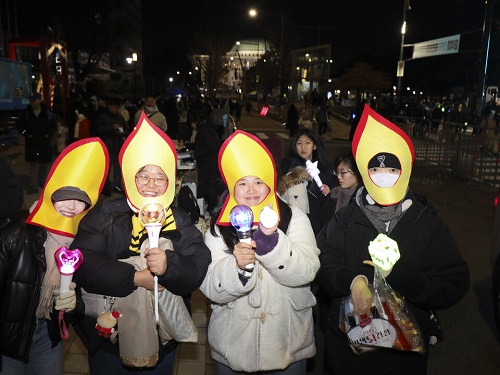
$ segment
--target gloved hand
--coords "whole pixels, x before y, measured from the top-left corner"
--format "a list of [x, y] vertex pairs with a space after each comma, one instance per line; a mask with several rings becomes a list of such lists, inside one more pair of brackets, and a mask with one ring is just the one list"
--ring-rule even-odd
[[353, 280], [351, 284], [351, 296], [355, 312], [359, 315], [363, 315], [364, 314], [369, 315], [373, 302], [373, 296], [368, 284], [366, 276], [357, 275]]
[[70, 290], [65, 292], [61, 294], [59, 289], [55, 289], [53, 293], [55, 302], [55, 310], [63, 310], [66, 312], [72, 311], [76, 305], [76, 294], [75, 292], [76, 284], [72, 282], [70, 284]]

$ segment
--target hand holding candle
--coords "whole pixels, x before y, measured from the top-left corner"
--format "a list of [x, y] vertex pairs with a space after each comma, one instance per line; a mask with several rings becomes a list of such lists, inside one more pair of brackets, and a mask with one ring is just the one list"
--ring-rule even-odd
[[66, 292], [70, 290], [70, 285], [74, 272], [76, 271], [83, 261], [83, 256], [80, 250], [76, 249], [70, 250], [63, 246], [54, 253], [54, 257], [61, 276], [60, 277], [60, 293]]
[[275, 210], [268, 206], [265, 206], [262, 210], [260, 216], [260, 224], [265, 228], [270, 229], [276, 226], [277, 225], [279, 220], [278, 215]]
[[322, 189], [323, 185], [322, 181], [319, 175], [320, 171], [317, 167], [318, 161], [314, 162], [314, 163], [309, 160], [306, 160], [306, 169], [310, 176], [312, 177], [319, 188]]
[[[241, 242], [245, 242], [251, 245], [251, 230], [253, 222], [253, 212], [249, 206], [243, 205], [237, 205], [230, 211], [229, 218], [232, 225], [236, 230], [238, 238]], [[252, 274], [254, 268], [254, 264], [249, 264], [244, 268], [246, 269], [239, 273], [246, 278], [250, 278]]]
[[[157, 248], [159, 244], [159, 237], [162, 225], [166, 218], [166, 211], [160, 203], [149, 203], [141, 208], [139, 215], [140, 219], [147, 231], [150, 248]], [[155, 314], [156, 322], [159, 323], [158, 302], [158, 278], [156, 274], [154, 276], [154, 286], [155, 308]], [[141, 259], [144, 255], [141, 250]]]

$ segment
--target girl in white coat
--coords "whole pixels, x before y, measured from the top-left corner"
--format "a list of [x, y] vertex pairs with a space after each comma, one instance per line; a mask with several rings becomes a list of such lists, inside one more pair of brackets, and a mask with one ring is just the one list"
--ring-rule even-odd
[[[312, 307], [316, 302], [309, 286], [319, 267], [319, 252], [309, 220], [302, 211], [283, 202], [276, 195], [276, 169], [269, 152], [259, 139], [245, 132], [238, 131], [225, 141], [219, 153], [219, 168], [228, 190], [221, 198], [222, 204], [212, 217], [211, 227], [205, 236], [205, 242], [211, 251], [212, 261], [205, 279], [200, 289], [212, 302], [212, 312], [208, 329], [208, 338], [218, 374], [255, 373], [271, 370], [273, 374], [306, 374], [306, 359], [315, 355], [315, 348], [313, 330]], [[239, 242], [236, 229], [230, 225], [229, 214], [234, 205], [245, 205], [251, 208], [254, 216], [251, 243]], [[263, 225], [260, 218], [263, 207], [271, 207], [278, 212], [279, 221], [272, 225]], [[253, 272], [243, 272], [249, 264], [254, 264]]]

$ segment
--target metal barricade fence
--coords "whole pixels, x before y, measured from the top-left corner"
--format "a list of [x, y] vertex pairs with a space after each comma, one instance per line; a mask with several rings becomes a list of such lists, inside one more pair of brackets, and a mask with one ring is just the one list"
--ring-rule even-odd
[[391, 116], [390, 120], [408, 134], [414, 144], [415, 152], [415, 159], [444, 168], [457, 178], [487, 183], [500, 187], [500, 156], [498, 152], [500, 145], [500, 134], [491, 134], [493, 130], [487, 135], [485, 129], [469, 126], [463, 124], [404, 116]]

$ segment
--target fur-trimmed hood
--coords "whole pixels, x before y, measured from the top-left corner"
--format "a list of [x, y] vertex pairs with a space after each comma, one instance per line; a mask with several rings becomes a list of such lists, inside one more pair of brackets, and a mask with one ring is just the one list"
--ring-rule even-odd
[[298, 166], [289, 171], [288, 173], [280, 178], [277, 185], [277, 190], [278, 194], [282, 195], [289, 189], [298, 184], [301, 184], [305, 182], [311, 181], [312, 178], [304, 167]]
[[308, 182], [312, 179], [311, 177], [305, 168], [301, 166], [297, 166], [289, 171], [286, 175], [279, 179], [277, 186], [277, 192], [280, 197], [291, 206], [295, 206], [302, 210], [306, 214], [310, 213], [307, 189]]

